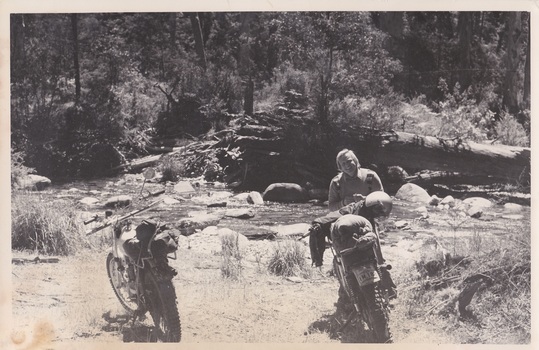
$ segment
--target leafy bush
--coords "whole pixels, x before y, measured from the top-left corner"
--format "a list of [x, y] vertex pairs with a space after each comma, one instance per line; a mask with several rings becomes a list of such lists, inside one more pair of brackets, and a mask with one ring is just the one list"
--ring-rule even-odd
[[273, 274], [287, 277], [290, 276], [297, 276], [308, 277], [310, 274], [310, 270], [306, 262], [305, 251], [305, 247], [299, 242], [292, 240], [285, 240], [287, 241], [277, 243], [269, 260], [268, 269]]
[[18, 183], [20, 179], [36, 171], [32, 168], [28, 167], [24, 165], [24, 152], [15, 152], [12, 147], [11, 152], [11, 186], [12, 188]]
[[185, 174], [185, 168], [179, 160], [172, 156], [166, 156], [162, 157], [158, 166], [162, 174], [162, 179], [160, 180], [164, 182], [168, 181], [175, 182], [181, 177]]
[[444, 79], [440, 78], [438, 87], [444, 95], [444, 99], [436, 104], [439, 112], [439, 129], [434, 136], [446, 138], [457, 138], [470, 139], [476, 141], [484, 141], [487, 137], [487, 132], [491, 126], [494, 115], [494, 113], [488, 109], [487, 103], [478, 103], [472, 97], [472, 92], [470, 88], [460, 93], [460, 87], [459, 82], [455, 84], [452, 90], [449, 87]]
[[242, 263], [243, 256], [239, 247], [239, 234], [235, 232], [230, 232], [232, 233], [227, 233], [221, 236], [222, 256], [221, 273], [224, 278], [229, 278], [235, 280], [239, 280], [241, 277], [243, 268]]
[[402, 106], [402, 97], [394, 93], [390, 93], [380, 97], [360, 98], [349, 96], [342, 100], [333, 101], [330, 105], [330, 118], [338, 124], [346, 126], [357, 126], [366, 127], [379, 130], [389, 130], [396, 129], [401, 122]]
[[83, 233], [84, 229], [72, 203], [65, 201], [52, 201], [43, 199], [33, 194], [19, 193], [12, 196], [11, 218], [12, 248], [19, 250], [31, 250], [41, 254], [54, 255], [72, 255], [82, 248], [92, 247]]
[[500, 119], [496, 124], [494, 129], [498, 140], [501, 144], [514, 146], [529, 147], [529, 138], [523, 126], [517, 121], [515, 117], [506, 112], [503, 112]]

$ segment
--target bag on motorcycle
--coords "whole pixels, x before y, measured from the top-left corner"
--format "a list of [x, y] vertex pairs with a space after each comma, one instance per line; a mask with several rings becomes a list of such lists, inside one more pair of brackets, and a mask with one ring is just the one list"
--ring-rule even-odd
[[127, 254], [133, 259], [137, 259], [142, 252], [143, 257], [147, 255], [147, 250], [148, 244], [151, 238], [154, 233], [157, 226], [155, 222], [148, 220], [143, 220], [140, 225], [137, 226], [135, 230], [135, 237], [131, 238], [127, 240], [123, 243], [123, 247]]
[[178, 248], [178, 235], [172, 230], [169, 230], [158, 233], [155, 237], [151, 247], [152, 254], [156, 257], [165, 257], [169, 254], [175, 252]]
[[156, 230], [157, 224], [156, 222], [149, 220], [144, 220], [137, 226], [136, 231], [136, 237], [138, 240], [147, 244]]

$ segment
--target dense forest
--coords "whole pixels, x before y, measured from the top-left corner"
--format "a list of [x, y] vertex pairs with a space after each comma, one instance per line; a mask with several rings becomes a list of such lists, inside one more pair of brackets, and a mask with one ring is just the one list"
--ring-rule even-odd
[[148, 145], [157, 137], [193, 140], [227, 128], [231, 120], [240, 116], [254, 118], [278, 112], [287, 96], [295, 96], [300, 103], [303, 117], [313, 122], [312, 137], [343, 127], [363, 127], [381, 130], [395, 130], [440, 137], [529, 147], [530, 133], [530, 12], [214, 12], [208, 13], [134, 13], [12, 14], [10, 19], [11, 85], [11, 145], [12, 169], [31, 168], [48, 177], [94, 176], [111, 164], [101, 158], [102, 150], [113, 147], [119, 157], [134, 158], [146, 154]]

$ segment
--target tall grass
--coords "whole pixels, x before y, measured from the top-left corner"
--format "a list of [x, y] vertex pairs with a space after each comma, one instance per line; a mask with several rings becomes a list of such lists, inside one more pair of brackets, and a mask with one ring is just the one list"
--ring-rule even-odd
[[311, 271], [306, 263], [305, 248], [302, 244], [294, 240], [286, 240], [282, 242], [278, 242], [276, 246], [274, 246], [272, 254], [269, 260], [268, 269], [273, 274], [287, 277], [290, 276], [294, 276], [309, 277]]
[[12, 221], [11, 227], [12, 235], [11, 240], [13, 249], [20, 250], [31, 250], [44, 255], [71, 255], [83, 248], [91, 247], [90, 241], [85, 236], [81, 221], [72, 203], [64, 200], [53, 201], [45, 199], [38, 195], [22, 192], [12, 194], [11, 217]]
[[224, 278], [228, 278], [233, 280], [237, 280], [241, 279], [242, 275], [243, 266], [242, 265], [243, 255], [239, 247], [239, 234], [235, 232], [232, 232], [221, 235], [222, 258], [221, 269], [221, 273]]
[[[529, 343], [531, 338], [531, 251], [529, 222], [523, 221], [519, 223], [512, 223], [503, 236], [490, 235], [476, 226], [467, 238], [459, 240], [457, 246], [450, 247], [457, 242], [449, 236], [443, 243], [453, 252], [458, 252], [459, 258], [448, 259], [445, 265], [434, 276], [418, 276], [415, 280], [397, 281], [402, 292], [399, 297], [403, 313], [408, 318], [423, 318], [452, 334], [462, 343]], [[476, 291], [467, 295], [472, 299], [462, 309], [459, 304], [460, 298], [464, 298], [468, 289], [476, 283], [480, 283]], [[413, 270], [404, 275], [413, 276]]]

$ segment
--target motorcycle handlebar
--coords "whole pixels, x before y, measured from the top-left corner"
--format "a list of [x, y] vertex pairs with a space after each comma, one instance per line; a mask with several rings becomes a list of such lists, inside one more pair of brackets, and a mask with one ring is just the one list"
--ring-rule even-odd
[[164, 200], [160, 199], [151, 203], [143, 208], [139, 209], [136, 210], [124, 215], [107, 221], [101, 225], [90, 230], [85, 233], [89, 235], [97, 232], [109, 226], [114, 222], [120, 222], [138, 214], [147, 210], [163, 201]]
[[142, 197], [144, 199], [152, 197], [155, 197], [164, 193], [165, 193], [165, 189], [162, 189], [154, 192], [148, 191], [148, 193], [147, 195]]
[[98, 214], [95, 214], [91, 219], [84, 221], [84, 225], [87, 225], [93, 222], [98, 221], [96, 220], [100, 217], [99, 216]]

